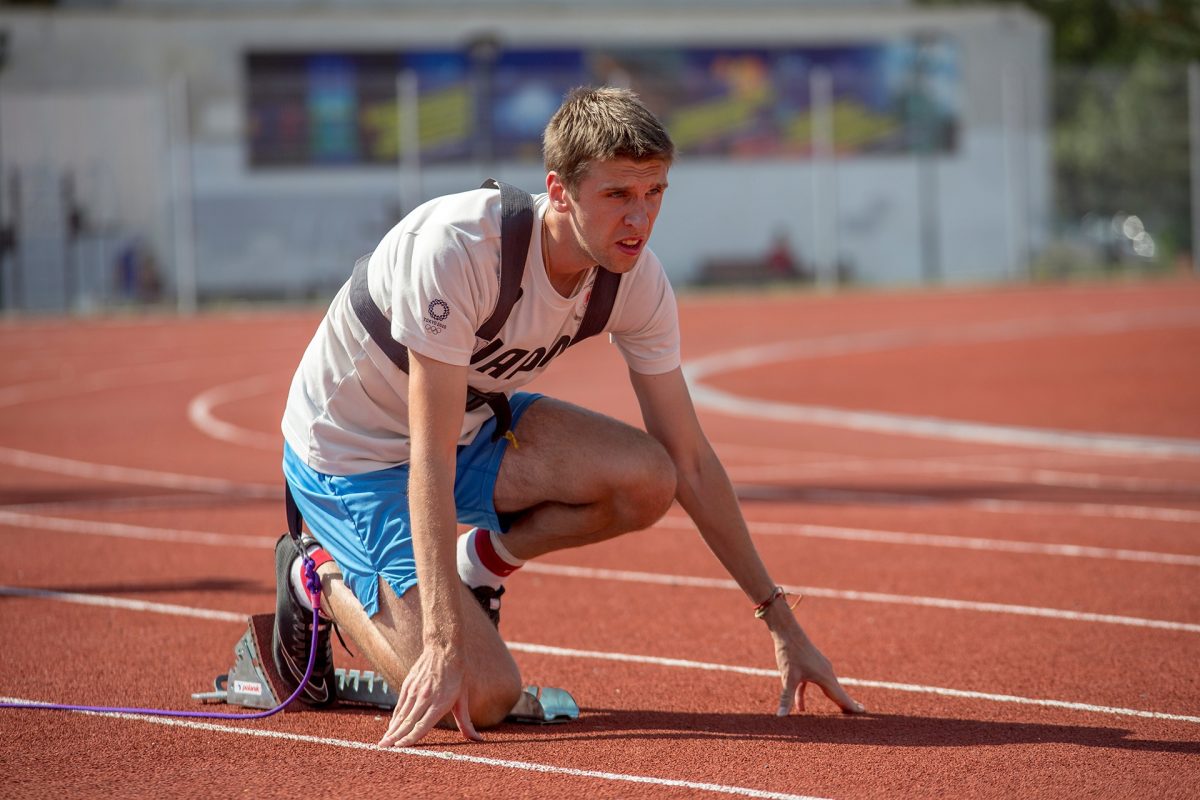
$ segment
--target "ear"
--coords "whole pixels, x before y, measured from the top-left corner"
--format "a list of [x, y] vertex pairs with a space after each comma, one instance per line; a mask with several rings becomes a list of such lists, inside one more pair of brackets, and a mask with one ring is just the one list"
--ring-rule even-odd
[[546, 181], [548, 200], [550, 207], [557, 212], [564, 213], [570, 209], [570, 203], [569, 192], [565, 184], [561, 179], [557, 172], [551, 171], [547, 174]]

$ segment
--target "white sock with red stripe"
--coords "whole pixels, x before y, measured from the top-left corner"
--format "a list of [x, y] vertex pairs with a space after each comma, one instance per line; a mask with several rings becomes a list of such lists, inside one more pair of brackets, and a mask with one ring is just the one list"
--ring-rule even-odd
[[524, 564], [524, 560], [514, 557], [502, 544], [503, 535], [480, 528], [474, 528], [459, 537], [457, 549], [457, 565], [460, 578], [470, 588], [486, 585], [494, 589], [500, 588], [507, 577]]
[[[302, 607], [310, 611], [314, 608], [314, 603], [303, 574], [303, 558], [297, 557], [293, 559], [289, 577], [293, 595]], [[326, 551], [314, 540], [306, 540], [305, 549], [309, 556], [313, 558], [317, 566], [332, 560]], [[323, 618], [330, 618], [323, 607], [319, 613]]]

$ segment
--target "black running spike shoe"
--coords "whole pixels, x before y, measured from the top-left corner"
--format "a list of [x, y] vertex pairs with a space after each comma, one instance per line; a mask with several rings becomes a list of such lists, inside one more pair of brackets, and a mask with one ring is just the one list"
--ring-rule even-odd
[[498, 630], [499, 625], [501, 604], [500, 597], [505, 591], [503, 585], [498, 590], [485, 585], [470, 589], [489, 619]]
[[[293, 561], [300, 556], [300, 550], [290, 534], [284, 533], [276, 543], [275, 558], [277, 592], [275, 621], [272, 639], [272, 652], [274, 663], [288, 690], [288, 697], [299, 686], [305, 674], [312, 640], [313, 611], [304, 607], [295, 597], [290, 578]], [[317, 651], [312, 674], [298, 698], [305, 703], [314, 706], [327, 706], [336, 700], [332, 650], [329, 634], [332, 622], [322, 617], [317, 626]]]

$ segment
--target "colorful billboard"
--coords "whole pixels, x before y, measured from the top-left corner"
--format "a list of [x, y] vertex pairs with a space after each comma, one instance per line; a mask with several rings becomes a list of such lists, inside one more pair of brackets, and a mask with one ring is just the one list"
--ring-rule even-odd
[[[393, 164], [400, 155], [400, 118], [415, 107], [421, 161], [432, 164], [474, 159], [540, 159], [540, 132], [566, 92], [579, 85], [619, 85], [634, 88], [663, 120], [684, 156], [734, 158], [804, 157], [812, 152], [814, 139], [814, 75], [823, 75], [831, 88], [832, 145], [842, 155], [954, 151], [961, 122], [960, 72], [957, 48], [951, 40], [940, 38], [806, 47], [714, 48], [503, 49], [496, 47], [441, 51], [316, 53], [252, 53], [245, 57], [249, 163], [256, 167]], [[405, 73], [415, 76], [418, 103], [400, 104], [397, 77]]]

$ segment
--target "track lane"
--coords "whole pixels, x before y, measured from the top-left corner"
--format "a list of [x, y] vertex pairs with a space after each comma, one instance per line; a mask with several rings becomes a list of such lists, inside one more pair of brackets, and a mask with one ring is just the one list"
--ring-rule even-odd
[[[854, 691], [877, 708], [882, 701], [892, 710], [879, 727], [848, 727], [839, 715], [805, 718], [800, 737], [761, 728], [757, 698], [769, 678], [696, 675], [644, 665], [615, 670], [588, 660], [522, 654], [517, 657], [527, 670], [563, 676], [562, 683], [615, 699], [592, 710], [605, 713], [605, 726], [497, 735], [497, 752], [566, 755], [580, 763], [624, 762], [746, 778], [827, 795], [1059, 795], [1081, 791], [1112, 797], [1196, 795], [1195, 742], [1177, 723], [1100, 719], [1083, 723], [1078, 714], [867, 689]], [[963, 679], [963, 686], [1069, 689], [1068, 696], [1094, 699], [1168, 701], [1195, 709], [1200, 692], [1177, 658], [1196, 661], [1178, 634], [1127, 630], [1113, 635], [1112, 627], [808, 599], [805, 622], [845, 675]], [[28, 340], [68, 350], [66, 366], [84, 376], [105, 365], [135, 367], [142, 356], [186, 361], [216, 350], [244, 352], [247, 340], [278, 347], [270, 356], [247, 358], [245, 373], [200, 370], [149, 399], [135, 386], [98, 390], [81, 399], [91, 406], [112, 405], [108, 414], [71, 414], [71, 400], [43, 396], [36, 403], [0, 414], [0, 443], [80, 459], [79, 446], [132, 469], [227, 476], [271, 486], [279, 470], [276, 454], [220, 444], [190, 426], [185, 434], [187, 402], [204, 389], [294, 362], [314, 322], [312, 315], [226, 319], [215, 337], [207, 319], [146, 335], [154, 327], [96, 325], [92, 343], [79, 338], [79, 327], [51, 325]], [[787, 491], [768, 500], [746, 499], [753, 518], [1171, 550], [1189, 546], [1195, 522], [1116, 518], [1103, 512], [1102, 490], [1027, 485], [1019, 479], [989, 484], [927, 470], [924, 485], [905, 470], [788, 474], [775, 482]], [[522, 574], [506, 604], [506, 630], [559, 636], [562, 644], [628, 645], [632, 631], [667, 655], [759, 665], [770, 649], [763, 634], [747, 635], [744, 602], [738, 594]], [[930, 326], [1087, 308], [1089, 313], [1195, 305], [1185, 286], [839, 298], [835, 303], [793, 298], [684, 303], [690, 355], [786, 335], [825, 335], [926, 321]], [[198, 595], [236, 611], [242, 603], [270, 605], [269, 571], [239, 572], [252, 560], [244, 551], [222, 552], [214, 565], [212, 548], [174, 546], [161, 569], [163, 544], [0, 530], [0, 535], [36, 542], [22, 549], [21, 577], [44, 583], [47, 576], [74, 578], [74, 586], [144, 588], [127, 594], [192, 600]], [[82, 492], [85, 508], [69, 516], [93, 517], [98, 505], [104, 522], [272, 535], [280, 529], [278, 510], [269, 502], [213, 506], [212, 496], [176, 508], [166, 490], [0, 467], [0, 496], [69, 501]], [[758, 537], [782, 575], [922, 586], [937, 579], [942, 551], [781, 537]], [[704, 414], [712, 437], [739, 446], [828, 454], [850, 459], [976, 459], [981, 448], [797, 426], [786, 427]], [[1061, 571], [1013, 565], [1014, 556], [984, 557], [996, 576], [965, 558], [950, 558], [942, 572], [960, 571], [975, 577], [971, 589], [1008, 580], [1014, 593], [1110, 602], [1087, 590], [1093, 565]], [[602, 342], [572, 360], [538, 389], [596, 402], [621, 418], [637, 419], [631, 393], [621, 387], [622, 366]], [[415, 788], [444, 785], [462, 766], [440, 765], [436, 773], [406, 763], [400, 779], [377, 753], [335, 756], [370, 796], [411, 777]], [[65, 664], [68, 688], [88, 679], [87, 643], [44, 632], [70, 630], [60, 612], [35, 620], [26, 634], [45, 663]], [[662, 553], [701, 553], [685, 565], [709, 575], [700, 546], [687, 531], [663, 531], [629, 539], [626, 562], [660, 561]], [[1156, 570], [1128, 573], [1104, 564], [1097, 577], [1121, 582], [1130, 604], [1152, 606], [1157, 596], [1191, 603], [1195, 593], [1175, 590]], [[1089, 472], [1159, 481], [1196, 481], [1197, 464], [1178, 460], [1089, 462]], [[147, 640], [164, 652], [227, 651], [237, 633], [198, 634], [195, 626], [167, 626]], [[149, 748], [189, 750], [196, 741], [212, 749], [229, 747], [202, 731], [147, 733], [145, 723], [105, 721], [121, 727], [124, 739], [149, 742]], [[270, 434], [270, 395], [233, 401], [216, 409], [224, 420]], [[270, 766], [299, 748], [321, 748], [300, 740], [254, 764], [248, 783], [269, 794], [278, 784]], [[988, 487], [1005, 499], [1030, 500], [989, 513], [968, 503]], [[198, 574], [233, 575], [254, 583], [186, 590]], [[554, 791], [629, 796], [606, 785], [572, 779]], [[1119, 499], [1194, 506], [1175, 491], [1152, 496], [1136, 490]], [[735, 330], [712, 323], [708, 313], [722, 308], [754, 321]], [[57, 376], [27, 361], [9, 386]], [[475, 775], [487, 787], [529, 785], [486, 768]], [[157, 494], [161, 508], [121, 507], [123, 499]], [[356, 718], [347, 727], [370, 742], [378, 722]], [[145, 406], [163, 402], [172, 409], [130, 426]], [[909, 498], [873, 497], [861, 491], [901, 487]], [[1128, 675], [1146, 675], [1168, 687], [1160, 696]], [[921, 501], [911, 490], [940, 486], [938, 502]], [[44, 751], [51, 761], [70, 744], [46, 738]], [[105, 625], [95, 609], [78, 618], [87, 630]], [[636, 786], [636, 796], [678, 796], [676, 791]], [[277, 746], [252, 741], [239, 750], [253, 755]], [[537, 619], [531, 609], [562, 606], [561, 614]], [[70, 575], [60, 565], [70, 557], [88, 567]], [[63, 797], [81, 789], [67, 775], [61, 783]], [[1009, 311], [986, 311], [999, 298], [1016, 304]], [[863, 561], [862, 571], [842, 572], [841, 564]], [[293, 715], [310, 732], [314, 714]], [[849, 489], [840, 501], [816, 493]], [[1044, 584], [1027, 590], [1022, 572]], [[750, 468], [779, 459], [745, 458]], [[145, 353], [128, 344], [154, 339]], [[665, 612], [646, 623], [645, 607]], [[1029, 457], [1034, 451], [1014, 450], [1000, 456]], [[165, 774], [156, 794], [172, 793]], [[461, 749], [446, 733], [442, 748]], [[685, 686], [688, 692], [665, 694], [663, 688]], [[127, 627], [107, 622], [110, 636]], [[62, 659], [64, 640], [75, 659]]]

